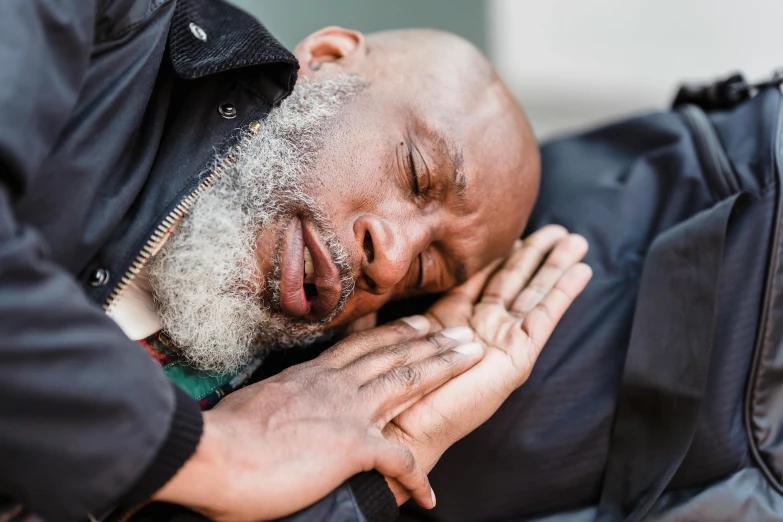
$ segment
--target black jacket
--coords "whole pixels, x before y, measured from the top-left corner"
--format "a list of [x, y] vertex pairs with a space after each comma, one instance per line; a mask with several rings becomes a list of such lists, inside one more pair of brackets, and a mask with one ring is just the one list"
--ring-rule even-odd
[[[195, 450], [203, 425], [197, 404], [168, 382], [154, 361], [135, 343], [130, 341], [103, 311], [146, 259], [145, 246], [172, 213], [179, 212], [205, 177], [215, 152], [226, 152], [242, 129], [261, 119], [290, 92], [296, 79], [297, 61], [256, 20], [227, 4], [213, 0], [7, 0], [0, 7], [0, 335], [0, 493], [52, 522], [100, 518], [117, 505], [134, 505], [163, 485]], [[381, 476], [362, 475], [295, 519], [359, 520], [397, 511]]]

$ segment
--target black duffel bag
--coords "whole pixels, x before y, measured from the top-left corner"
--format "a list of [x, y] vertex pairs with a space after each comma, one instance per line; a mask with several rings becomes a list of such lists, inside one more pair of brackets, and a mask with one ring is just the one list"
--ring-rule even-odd
[[781, 92], [774, 86], [748, 87], [738, 76], [705, 89], [683, 88], [673, 109], [616, 123], [590, 132], [551, 141], [542, 146], [542, 190], [528, 227], [530, 231], [555, 222], [588, 238], [593, 279], [559, 325], [528, 380], [486, 424], [451, 448], [430, 475], [439, 502], [434, 512], [406, 514], [415, 519], [454, 521], [495, 520], [637, 520], [686, 521], [783, 520], [783, 291], [781, 207]]

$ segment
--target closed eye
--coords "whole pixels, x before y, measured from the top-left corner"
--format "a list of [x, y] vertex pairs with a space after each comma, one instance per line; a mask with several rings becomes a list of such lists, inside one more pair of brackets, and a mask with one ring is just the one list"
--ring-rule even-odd
[[415, 162], [413, 158], [413, 150], [409, 145], [408, 150], [408, 156], [409, 168], [411, 173], [413, 193], [418, 196], [420, 193], [419, 182]]
[[418, 290], [422, 290], [424, 279], [424, 265], [423, 258], [422, 254], [419, 254], [418, 259], [418, 272], [416, 284], [415, 288]]

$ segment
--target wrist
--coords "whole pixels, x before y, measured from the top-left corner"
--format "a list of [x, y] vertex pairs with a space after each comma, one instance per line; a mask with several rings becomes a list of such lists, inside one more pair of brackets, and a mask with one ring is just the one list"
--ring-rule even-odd
[[123, 508], [133, 507], [148, 500], [174, 476], [194, 454], [203, 434], [203, 414], [197, 404], [183, 391], [173, 384], [175, 401], [169, 428], [155, 455], [145, 469], [133, 484], [116, 503]]
[[226, 474], [225, 470], [226, 462], [222, 432], [215, 420], [214, 412], [204, 412], [202, 416], [203, 420], [203, 432], [198, 444], [194, 453], [168, 482], [153, 495], [152, 500], [172, 503], [185, 506], [200, 511], [215, 511], [216, 507], [222, 505], [221, 499], [216, 497], [224, 490], [214, 484], [226, 483], [223, 479]]

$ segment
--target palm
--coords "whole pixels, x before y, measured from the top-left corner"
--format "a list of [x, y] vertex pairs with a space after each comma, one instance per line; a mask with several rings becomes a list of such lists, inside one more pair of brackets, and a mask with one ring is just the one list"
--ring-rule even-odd
[[451, 291], [431, 307], [427, 314], [433, 324], [433, 330], [454, 326], [468, 326], [474, 331], [474, 340], [483, 344], [485, 355], [477, 365], [430, 394], [397, 417], [387, 429], [387, 434], [403, 441], [415, 450], [418, 444], [422, 467], [430, 470], [445, 449], [477, 427], [493, 414], [506, 398], [527, 379], [540, 352], [557, 323], [590, 278], [590, 269], [579, 262], [587, 251], [586, 241], [578, 236], [569, 236], [563, 228], [551, 226], [539, 230], [518, 246], [500, 269], [496, 271], [497, 263], [476, 275], [464, 285]]

